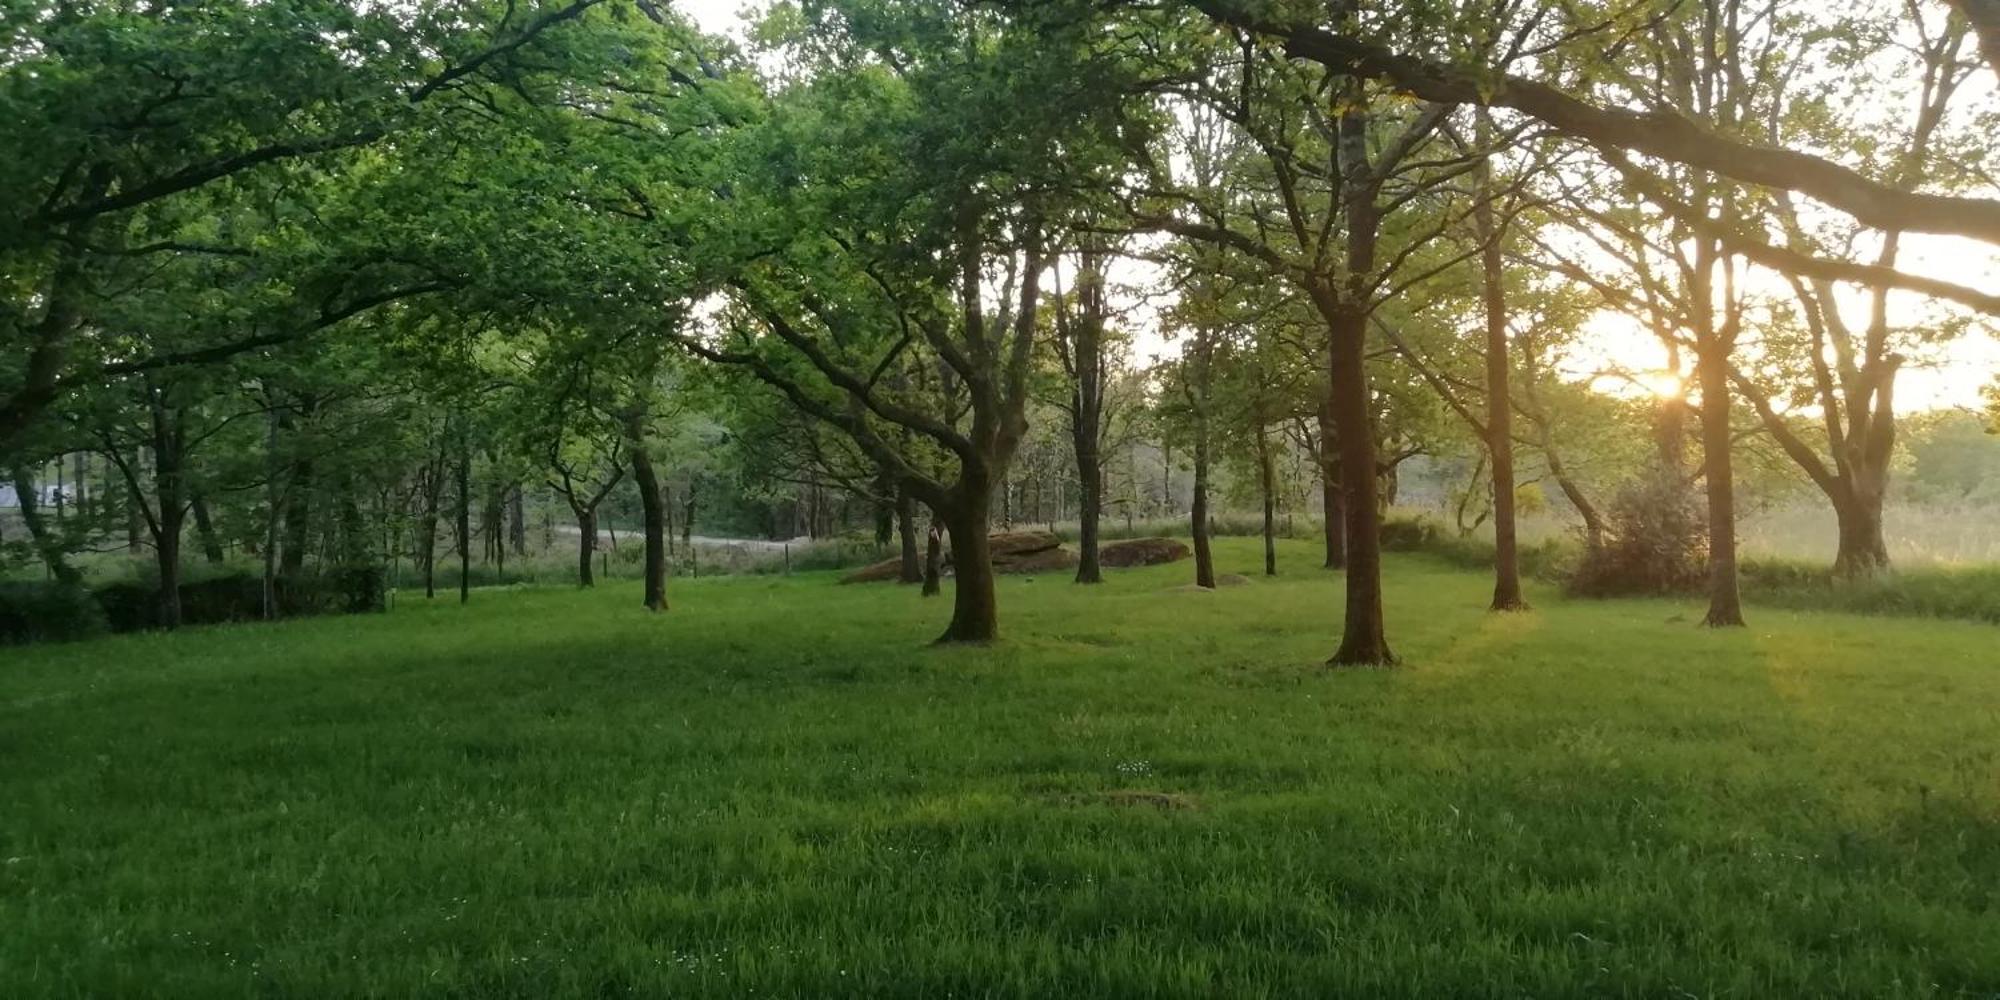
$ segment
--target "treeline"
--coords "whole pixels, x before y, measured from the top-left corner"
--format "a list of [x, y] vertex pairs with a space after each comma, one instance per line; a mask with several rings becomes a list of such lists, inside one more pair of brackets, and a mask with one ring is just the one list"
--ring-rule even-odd
[[[1456, 518], [1493, 531], [1494, 610], [1524, 610], [1517, 525], [1523, 505], [1549, 500], [1576, 517], [1591, 592], [1705, 588], [1710, 626], [1742, 624], [1735, 526], [1747, 487], [1768, 473], [1803, 481], [1838, 518], [1837, 578], [1862, 581], [1888, 569], [1884, 511], [1898, 473], [1898, 373], [2000, 311], [1992, 292], [1907, 268], [1930, 236], [2000, 244], [2000, 202], [1991, 195], [1994, 54], [1979, 49], [1987, 6], [1643, 1], [1605, 9], [1452, 2], [1288, 12], [1262, 4], [828, 0], [772, 8], [740, 48], [649, 2], [457, 3], [447, 8], [244, 2], [30, 5], [8, 10], [1, 235], [0, 461], [26, 501], [11, 556], [74, 588], [80, 555], [137, 542], [151, 557], [158, 624], [181, 623], [187, 563], [253, 557], [262, 616], [310, 574], [363, 579], [407, 559], [430, 593], [469, 595], [473, 561], [523, 556], [533, 511], [573, 532], [576, 580], [589, 586], [605, 520], [627, 503], [639, 526], [645, 606], [666, 609], [669, 563], [703, 524], [820, 535], [864, 525], [901, 548], [913, 583], [932, 544], [948, 547], [956, 581], [944, 641], [987, 642], [1000, 631], [988, 539], [996, 523], [1076, 520], [1082, 584], [1096, 581], [1103, 518], [1167, 511], [1188, 516], [1197, 582], [1211, 584], [1210, 512], [1233, 504], [1258, 509], [1268, 539], [1285, 511], [1324, 510], [1324, 563], [1346, 574], [1340, 664], [1393, 663], [1381, 587], [1383, 517], [1412, 458], [1466, 460]], [[45, 518], [38, 499], [59, 468], [75, 489]]]

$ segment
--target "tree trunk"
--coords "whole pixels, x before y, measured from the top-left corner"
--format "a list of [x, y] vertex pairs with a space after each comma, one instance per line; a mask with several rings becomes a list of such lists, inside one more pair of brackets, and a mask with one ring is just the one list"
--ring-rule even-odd
[[1075, 582], [1093, 585], [1102, 581], [1099, 544], [1104, 478], [1100, 451], [1104, 388], [1103, 338], [1107, 307], [1099, 250], [1093, 247], [1086, 249], [1080, 261], [1077, 318], [1073, 340], [1071, 410], [1072, 441], [1079, 485], [1079, 563]]
[[127, 489], [126, 528], [126, 548], [129, 556], [136, 558], [140, 555], [142, 547], [142, 535], [145, 529], [142, 510], [143, 502], [136, 486]]
[[1330, 392], [1320, 400], [1317, 418], [1319, 436], [1317, 462], [1320, 471], [1325, 557], [1324, 568], [1338, 570], [1345, 568], [1347, 559], [1344, 504], [1342, 494], [1338, 440], [1333, 413], [1333, 402]]
[[1260, 491], [1262, 495], [1263, 533], [1265, 576], [1277, 576], [1275, 540], [1275, 469], [1267, 428], [1260, 423], [1256, 431], [1256, 444], [1259, 466]]
[[907, 584], [925, 582], [925, 570], [917, 539], [917, 529], [914, 522], [915, 510], [915, 501], [906, 489], [898, 487], [895, 500], [895, 512], [900, 544], [900, 555], [899, 582]]
[[40, 515], [39, 501], [33, 476], [26, 465], [13, 469], [12, 480], [18, 498], [20, 513], [28, 532], [32, 545], [54, 579], [65, 586], [71, 586], [81, 582], [81, 574], [68, 562], [61, 540], [55, 537]]
[[1329, 663], [1336, 665], [1392, 665], [1395, 659], [1386, 639], [1381, 574], [1381, 513], [1376, 492], [1378, 485], [1376, 446], [1372, 426], [1371, 397], [1365, 365], [1367, 316], [1361, 303], [1350, 303], [1336, 314], [1337, 323], [1330, 324], [1330, 381], [1342, 476], [1347, 548], [1345, 615], [1342, 642]]
[[457, 470], [457, 481], [458, 499], [456, 531], [460, 560], [459, 589], [461, 604], [469, 603], [469, 580], [471, 529], [470, 520], [471, 498], [471, 483], [470, 479], [471, 453], [465, 429], [461, 423], [461, 437]]
[[[288, 578], [299, 576], [309, 544], [309, 533], [315, 464], [310, 453], [295, 442], [291, 446], [295, 454], [288, 464], [284, 524], [285, 533], [280, 565], [280, 576]], [[297, 431], [297, 423], [290, 414], [280, 414], [280, 429], [287, 434]], [[300, 401], [298, 412], [308, 418], [316, 409], [316, 402], [309, 398]]]
[[1103, 474], [1096, 441], [1097, 429], [1093, 425], [1087, 432], [1080, 427], [1076, 433], [1076, 456], [1079, 478], [1079, 531], [1078, 535], [1079, 563], [1075, 583], [1098, 584], [1102, 579], [1100, 556], [1100, 529], [1103, 493]]
[[1206, 419], [1205, 415], [1198, 415], [1194, 443], [1194, 480], [1190, 519], [1195, 562], [1196, 586], [1212, 589], [1216, 586], [1210, 539], [1210, 523], [1208, 506], [1209, 464]]
[[949, 533], [954, 573], [954, 608], [951, 622], [936, 642], [943, 644], [992, 642], [997, 636], [997, 606], [989, 540], [990, 492], [969, 481], [954, 505], [948, 506], [944, 512]]
[[171, 629], [178, 628], [182, 622], [182, 604], [180, 592], [180, 554], [183, 519], [182, 508], [177, 496], [170, 505], [168, 499], [169, 490], [163, 488], [160, 492], [161, 509], [158, 513], [159, 529], [155, 542], [159, 580], [160, 627]]
[[221, 542], [214, 528], [209, 510], [202, 495], [196, 493], [191, 496], [190, 503], [192, 516], [195, 522], [196, 532], [201, 544], [205, 560], [212, 565], [219, 565], [225, 562], [225, 553]]
[[94, 491], [90, 488], [89, 480], [91, 468], [88, 451], [78, 451], [73, 455], [74, 470], [73, 474], [76, 506], [79, 514], [87, 518], [94, 512]]
[[282, 503], [278, 450], [280, 422], [278, 412], [273, 409], [267, 416], [265, 443], [266, 500], [267, 504], [262, 571], [261, 602], [263, 619], [269, 621], [279, 618], [278, 565]]
[[690, 478], [684, 497], [681, 527], [683, 548], [689, 549], [692, 557], [692, 528], [696, 517], [698, 499], [696, 482]]
[[182, 622], [182, 605], [180, 591], [180, 550], [186, 506], [184, 413], [167, 404], [160, 390], [152, 388], [149, 392], [153, 432], [153, 446], [155, 466], [154, 485], [156, 503], [154, 540], [159, 579], [160, 625], [168, 629], [178, 628]]
[[578, 567], [578, 586], [588, 588], [594, 586], [594, 572], [593, 559], [596, 547], [597, 531], [597, 524], [594, 510], [576, 509], [576, 516], [579, 538]]
[[941, 593], [940, 574], [942, 532], [935, 513], [927, 532], [926, 552], [923, 570], [922, 596], [927, 597], [935, 596]]
[[518, 557], [526, 556], [526, 533], [524, 486], [517, 482], [511, 488], [508, 498], [508, 537], [514, 554]]
[[676, 505], [671, 481], [662, 481], [661, 497], [664, 519], [664, 535], [670, 563], [676, 555], [675, 540], [677, 533], [675, 518]]
[[1565, 497], [1576, 510], [1584, 523], [1586, 551], [1593, 554], [1602, 548], [1606, 531], [1604, 520], [1598, 509], [1569, 474], [1556, 448], [1546, 426], [1539, 426], [1539, 439], [1542, 452], [1550, 474]]
[[[1495, 586], [1490, 608], [1494, 611], [1527, 610], [1519, 575], [1512, 419], [1510, 355], [1507, 330], [1507, 309], [1500, 227], [1495, 218], [1490, 172], [1483, 159], [1480, 171], [1484, 197], [1475, 208], [1475, 224], [1482, 243], [1482, 288], [1486, 329], [1485, 360], [1487, 415], [1485, 427], [1490, 464], [1495, 536]], [[1482, 116], [1481, 133], [1491, 132]]]
[[1726, 358], [1720, 349], [1712, 345], [1698, 355], [1697, 366], [1702, 393], [1700, 415], [1708, 505], [1710, 605], [1703, 624], [1712, 627], [1744, 626], [1738, 582], [1733, 481], [1731, 400]]
[[1889, 559], [1883, 532], [1883, 499], [1879, 494], [1870, 496], [1857, 491], [1851, 491], [1847, 497], [1836, 499], [1833, 505], [1837, 519], [1839, 543], [1833, 569], [1836, 575], [1845, 579], [1865, 578], [1887, 568]]
[[668, 605], [665, 590], [666, 568], [666, 533], [665, 516], [659, 480], [651, 458], [645, 447], [645, 420], [643, 412], [635, 410], [625, 417], [633, 477], [641, 500], [644, 541], [644, 607], [652, 611], [665, 611]]
[[437, 536], [442, 488], [440, 480], [442, 473], [441, 467], [434, 463], [425, 472], [425, 508], [420, 522], [421, 530], [420, 544], [424, 567], [424, 584], [426, 599], [435, 598]]

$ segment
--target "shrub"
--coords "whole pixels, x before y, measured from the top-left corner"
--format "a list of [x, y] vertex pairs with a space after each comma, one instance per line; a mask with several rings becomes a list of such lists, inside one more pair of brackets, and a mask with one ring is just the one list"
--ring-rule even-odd
[[1607, 536], [1598, 548], [1586, 552], [1566, 588], [1575, 596], [1600, 597], [1680, 594], [1697, 590], [1705, 578], [1707, 538], [1706, 518], [1694, 493], [1677, 470], [1660, 466], [1617, 492], [1608, 514]]
[[1862, 579], [1841, 579], [1824, 565], [1787, 560], [1755, 560], [1740, 564], [1741, 584], [1746, 599], [1762, 604], [1802, 609], [1836, 610], [1850, 613], [1932, 617], [2000, 623], [2000, 567], [1926, 568], [1886, 572]]
[[[278, 613], [285, 617], [382, 611], [386, 605], [386, 573], [381, 566], [363, 564], [329, 567], [277, 582]], [[264, 607], [262, 574], [246, 571], [233, 571], [184, 581], [179, 588], [182, 625], [214, 624], [261, 619]], [[137, 578], [99, 585], [93, 593], [102, 608], [112, 632], [126, 632], [155, 628], [161, 625], [157, 581]]]
[[1418, 517], [1391, 517], [1383, 520], [1380, 532], [1381, 545], [1386, 551], [1409, 552], [1430, 551], [1440, 540], [1441, 534], [1436, 524], [1427, 518]]
[[[384, 567], [374, 564], [349, 564], [323, 568], [317, 573], [295, 580], [280, 582], [281, 611], [285, 614], [350, 614], [380, 612], [386, 609], [387, 573]], [[259, 603], [261, 607], [261, 580], [259, 580]]]
[[109, 629], [104, 610], [85, 587], [49, 582], [0, 583], [0, 645], [75, 640], [102, 634]]

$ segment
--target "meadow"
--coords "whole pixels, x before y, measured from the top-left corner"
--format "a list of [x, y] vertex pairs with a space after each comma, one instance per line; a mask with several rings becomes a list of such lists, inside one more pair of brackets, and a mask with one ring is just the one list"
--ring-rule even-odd
[[[1532, 614], [1487, 615], [1488, 578], [1422, 555], [1393, 555], [1387, 571], [1397, 670], [1332, 672], [1340, 587], [1305, 540], [1283, 543], [1280, 578], [1190, 592], [1188, 563], [1120, 572], [1096, 589], [1052, 577], [1002, 579], [1002, 642], [990, 648], [930, 648], [949, 609], [897, 585], [837, 586], [831, 572], [673, 580], [668, 614], [643, 614], [636, 584], [478, 589], [468, 607], [403, 591], [390, 614], [215, 627], [0, 651], [0, 996], [1698, 996], [1994, 997], [2000, 989], [2000, 638], [1992, 625], [1751, 607], [1750, 629], [1704, 632], [1694, 601], [1571, 602], [1538, 585]], [[1255, 573], [1257, 541], [1220, 541], [1221, 571]]]

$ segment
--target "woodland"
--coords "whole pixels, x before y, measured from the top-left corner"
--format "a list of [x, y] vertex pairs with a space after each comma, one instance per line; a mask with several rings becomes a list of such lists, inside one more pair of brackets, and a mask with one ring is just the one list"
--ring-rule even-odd
[[670, 0], [6, 0], [0, 12], [0, 711], [0, 882], [0, 978], [22, 994], [827, 994], [1984, 995], [2000, 987], [1988, 886], [2000, 869], [1993, 718], [2000, 584], [2000, 0], [785, 0], [748, 6], [730, 31]]
[[[588, 587], [605, 502], [635, 512], [646, 607], [665, 609], [671, 527], [723, 506], [779, 539], [874, 525], [914, 583], [935, 525], [954, 581], [945, 641], [986, 642], [1000, 634], [987, 541], [998, 520], [1074, 521], [1078, 583], [1095, 583], [1105, 513], [1187, 514], [1198, 584], [1213, 585], [1207, 537], [1221, 507], [1312, 517], [1345, 584], [1334, 664], [1392, 664], [1382, 602], [1381, 538], [1403, 463], [1420, 457], [1456, 511], [1492, 535], [1495, 611], [1521, 607], [1519, 506], [1560, 509], [1577, 543], [1575, 586], [1596, 594], [1705, 588], [1709, 626], [1741, 625], [1737, 521], [1758, 477], [1800, 487], [1834, 519], [1833, 579], [1868, 579], [1892, 566], [1884, 519], [1899, 463], [1896, 383], [1910, 363], [1953, 368], [1999, 307], [1977, 263], [2000, 235], [1989, 161], [1996, 120], [1995, 12], [1982, 1], [1847, 6], [1679, 0], [1613, 3], [774, 4], [735, 38], [704, 34], [669, 6], [598, 1], [553, 5], [17, 5], [7, 15], [6, 368], [0, 368], [0, 441], [16, 499], [11, 561], [55, 583], [19, 599], [89, 615], [77, 555], [138, 554], [146, 625], [179, 626], [189, 561], [260, 563], [258, 611], [375, 605], [408, 562], [433, 596], [441, 564], [525, 556], [530, 492], [549, 547], [558, 513]], [[1130, 453], [1143, 443], [1164, 484], [1153, 501]]]

